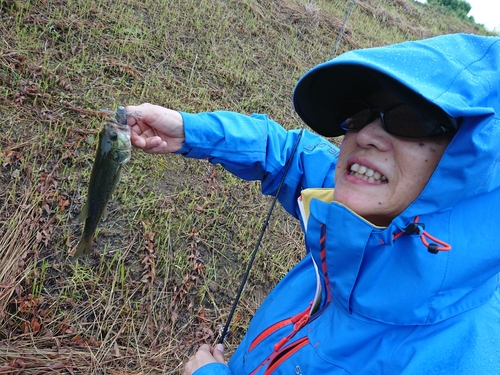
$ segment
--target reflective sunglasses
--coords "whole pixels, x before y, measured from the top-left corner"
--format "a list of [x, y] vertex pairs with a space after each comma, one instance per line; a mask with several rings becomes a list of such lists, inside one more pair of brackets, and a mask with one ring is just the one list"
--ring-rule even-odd
[[369, 104], [362, 101], [352, 100], [339, 103], [335, 119], [335, 125], [341, 127], [344, 131], [353, 130], [360, 130], [373, 121], [379, 116], [385, 131], [393, 135], [403, 138], [423, 138], [442, 134], [452, 130], [451, 124], [447, 124], [420, 114], [405, 103], [398, 103], [392, 106], [386, 108], [380, 107], [373, 107]]

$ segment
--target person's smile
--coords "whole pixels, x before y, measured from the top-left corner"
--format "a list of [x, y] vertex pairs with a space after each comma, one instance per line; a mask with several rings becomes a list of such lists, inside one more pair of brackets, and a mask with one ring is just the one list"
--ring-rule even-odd
[[364, 165], [361, 165], [357, 163], [353, 163], [349, 169], [349, 175], [354, 176], [368, 182], [373, 183], [379, 184], [388, 182], [387, 177], [379, 172], [368, 167]]
[[[446, 134], [422, 139], [406, 139], [389, 134], [384, 128], [380, 118], [375, 117], [369, 124], [358, 130], [348, 130], [344, 138], [337, 165], [335, 176], [335, 187], [334, 200], [345, 205], [358, 214], [375, 225], [386, 226], [415, 200], [422, 191], [430, 178], [450, 140], [451, 136]], [[399, 100], [388, 92], [380, 92], [369, 99], [376, 104], [391, 105]]]
[[368, 160], [366, 160], [363, 158], [355, 157], [348, 161], [348, 167], [346, 170], [346, 174], [345, 178], [352, 183], [361, 183], [365, 182], [369, 184], [374, 184], [376, 185], [389, 183], [387, 177], [384, 173], [379, 167]]

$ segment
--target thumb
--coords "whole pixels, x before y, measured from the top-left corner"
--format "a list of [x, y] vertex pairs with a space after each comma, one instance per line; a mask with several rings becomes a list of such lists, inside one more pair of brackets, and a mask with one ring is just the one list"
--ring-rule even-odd
[[217, 344], [213, 352], [213, 356], [217, 362], [224, 363], [225, 363], [224, 356], [224, 346], [221, 344]]

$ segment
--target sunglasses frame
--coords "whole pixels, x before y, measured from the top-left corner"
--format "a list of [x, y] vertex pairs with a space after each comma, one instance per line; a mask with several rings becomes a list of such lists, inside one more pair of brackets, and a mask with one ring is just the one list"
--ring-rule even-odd
[[[399, 134], [391, 130], [387, 125], [385, 119], [387, 114], [391, 111], [399, 107], [404, 106], [408, 107], [411, 110], [418, 114], [419, 113], [405, 103], [401, 102], [388, 107], [374, 107], [368, 103], [358, 100], [350, 100], [339, 103], [339, 107], [341, 107], [343, 103], [358, 103], [364, 105], [366, 109], [359, 110], [340, 122], [338, 126], [345, 131], [354, 130], [358, 131], [362, 129], [373, 121], [375, 117], [374, 114], [378, 116], [381, 120], [382, 125], [385, 131], [390, 134], [401, 138], [414, 139], [420, 139], [440, 135], [452, 131], [453, 127], [449, 124], [446, 124], [441, 121], [435, 120], [431, 118], [429, 120], [435, 123], [434, 129], [429, 133], [424, 135], [414, 136], [402, 134]], [[369, 110], [370, 112], [365, 123], [361, 126], [353, 128], [346, 126], [346, 121], [365, 110]], [[405, 127], [397, 127], [401, 129]]]

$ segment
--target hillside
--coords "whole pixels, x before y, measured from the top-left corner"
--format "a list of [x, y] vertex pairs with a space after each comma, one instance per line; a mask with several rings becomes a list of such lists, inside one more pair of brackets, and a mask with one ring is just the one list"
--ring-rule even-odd
[[[291, 105], [291, 95], [297, 79], [313, 66], [328, 59], [348, 9], [350, 0], [122, 0], [44, 0], [36, 1], [0, 0], [0, 374], [14, 373], [31, 374], [138, 374], [181, 373], [184, 363], [202, 342], [214, 343], [226, 318], [272, 200], [261, 195], [259, 183], [242, 181], [205, 161], [190, 160], [174, 155], [147, 155], [135, 150], [109, 207], [107, 220], [100, 225], [92, 256], [75, 261], [67, 255], [77, 245], [82, 228], [76, 219], [84, 203], [99, 130], [103, 120], [101, 109], [115, 109], [120, 105], [150, 102], [189, 112], [224, 109], [246, 113], [265, 113], [288, 129], [302, 126]], [[336, 53], [457, 32], [487, 34], [482, 26], [464, 23], [447, 12], [409, 0], [356, 0]], [[249, 320], [270, 289], [304, 254], [299, 224], [278, 206], [272, 217], [226, 342], [228, 358], [243, 336]]]

